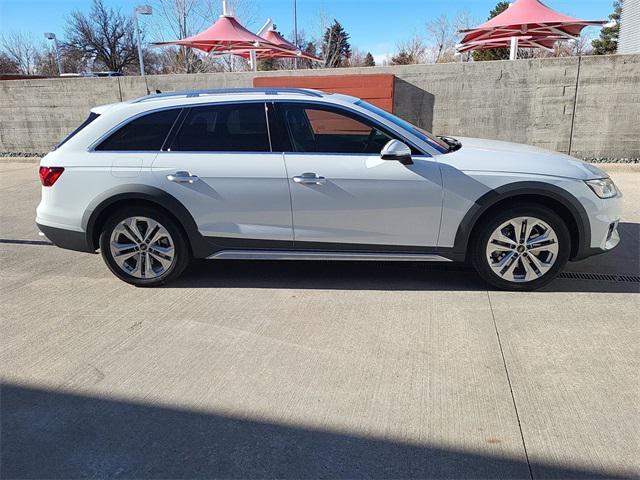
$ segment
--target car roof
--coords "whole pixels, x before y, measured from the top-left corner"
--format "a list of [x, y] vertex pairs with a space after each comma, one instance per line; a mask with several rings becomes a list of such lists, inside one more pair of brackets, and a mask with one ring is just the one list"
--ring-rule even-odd
[[195, 105], [201, 103], [210, 103], [254, 99], [258, 100], [289, 99], [299, 100], [304, 99], [312, 100], [331, 99], [353, 103], [358, 99], [346, 95], [326, 93], [318, 90], [308, 89], [267, 87], [269, 88], [232, 88], [189, 90], [184, 91], [164, 92], [148, 95], [126, 102], [130, 104], [179, 105]]
[[266, 88], [231, 88], [209, 89], [161, 92], [144, 96], [128, 101], [94, 107], [91, 111], [100, 114], [117, 111], [138, 114], [143, 112], [174, 107], [185, 107], [203, 104], [234, 102], [244, 102], [250, 100], [264, 101], [281, 100], [307, 100], [322, 103], [340, 104], [347, 105], [357, 102], [358, 98], [340, 94], [328, 93], [317, 90], [296, 88], [288, 88], [268, 87]]

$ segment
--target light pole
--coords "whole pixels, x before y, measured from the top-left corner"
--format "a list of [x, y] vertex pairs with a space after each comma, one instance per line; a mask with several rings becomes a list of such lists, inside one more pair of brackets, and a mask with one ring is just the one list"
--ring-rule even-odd
[[53, 41], [56, 59], [59, 75], [62, 75], [63, 72], [60, 58], [56, 36], [54, 33], [49, 32], [45, 32], [44, 35], [45, 38]]
[[[294, 43], [297, 50], [299, 48], [298, 43], [297, 17], [297, 0], [293, 0], [294, 20]], [[298, 70], [298, 59], [296, 56], [294, 59], [294, 69]]]
[[134, 22], [136, 31], [138, 50], [140, 68], [141, 76], [145, 76], [143, 56], [142, 49], [139, 24], [138, 21], [138, 14], [143, 15], [152, 15], [152, 7], [149, 5], [141, 5], [134, 8]]

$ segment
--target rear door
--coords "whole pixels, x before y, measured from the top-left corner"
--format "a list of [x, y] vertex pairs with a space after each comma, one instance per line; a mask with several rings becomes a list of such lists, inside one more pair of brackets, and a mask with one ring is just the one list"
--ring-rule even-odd
[[295, 244], [297, 248], [352, 249], [372, 248], [391, 250], [397, 247], [433, 247], [437, 245], [442, 203], [442, 186], [438, 164], [431, 157], [416, 151], [413, 165], [404, 165], [397, 161], [381, 160], [380, 150], [391, 139], [403, 140], [358, 113], [339, 107], [323, 104], [295, 102], [277, 102], [279, 117], [284, 124], [291, 144], [284, 150], [292, 198]]
[[272, 153], [266, 116], [266, 105], [262, 102], [245, 102], [247, 103], [220, 104], [192, 107], [184, 114], [181, 125], [170, 137], [168, 147], [157, 156], [153, 164], [153, 170], [166, 191], [175, 197], [189, 210], [202, 234], [219, 240], [219, 244], [226, 245], [225, 239], [237, 239], [235, 246], [263, 246], [258, 240], [271, 240], [286, 241], [281, 246], [290, 246], [293, 236], [290, 197], [282, 153]]

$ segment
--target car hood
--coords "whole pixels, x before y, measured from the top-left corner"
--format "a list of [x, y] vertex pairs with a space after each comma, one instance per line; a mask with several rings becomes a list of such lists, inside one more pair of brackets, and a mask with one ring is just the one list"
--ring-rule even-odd
[[438, 157], [441, 163], [449, 164], [459, 170], [466, 171], [475, 171], [498, 172], [520, 173], [564, 177], [584, 180], [608, 177], [608, 175], [597, 167], [568, 155], [532, 146], [501, 141], [462, 137], [456, 137], [461, 143], [463, 147], [458, 150]]

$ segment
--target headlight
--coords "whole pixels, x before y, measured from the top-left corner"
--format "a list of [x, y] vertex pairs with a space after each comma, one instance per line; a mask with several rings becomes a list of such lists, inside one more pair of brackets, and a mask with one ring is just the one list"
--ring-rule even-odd
[[618, 193], [617, 189], [613, 181], [609, 178], [601, 178], [603, 179], [589, 180], [585, 181], [585, 182], [597, 196], [604, 199], [609, 198], [615, 197]]

